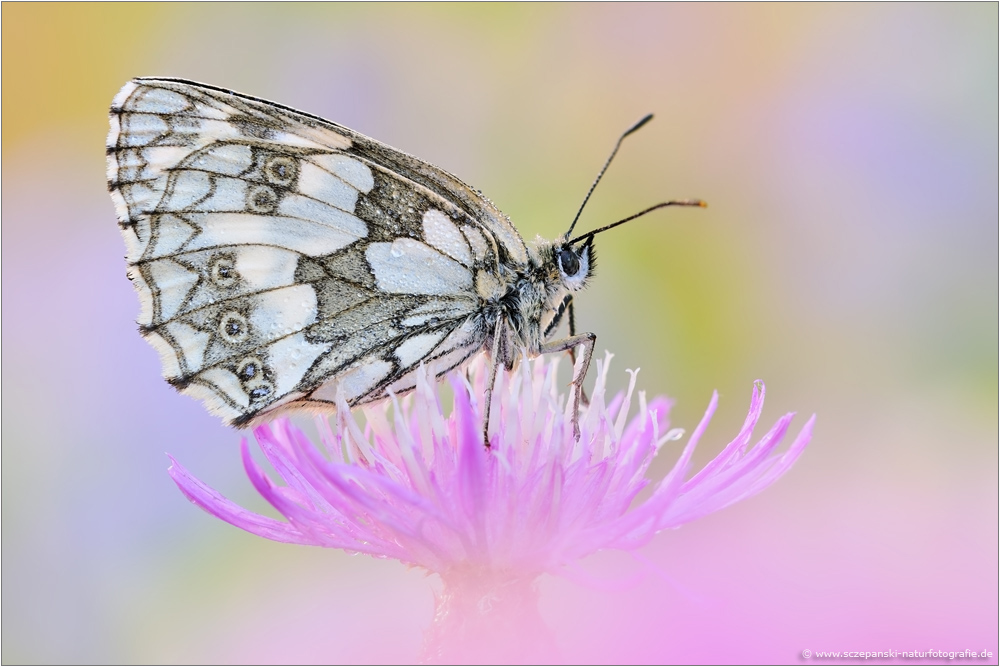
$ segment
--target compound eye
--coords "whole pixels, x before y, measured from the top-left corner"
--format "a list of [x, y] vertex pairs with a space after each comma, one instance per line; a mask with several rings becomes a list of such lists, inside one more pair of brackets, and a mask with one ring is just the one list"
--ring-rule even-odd
[[580, 270], [581, 264], [577, 255], [571, 249], [565, 248], [558, 252], [558, 259], [561, 271], [569, 278], [576, 277]]

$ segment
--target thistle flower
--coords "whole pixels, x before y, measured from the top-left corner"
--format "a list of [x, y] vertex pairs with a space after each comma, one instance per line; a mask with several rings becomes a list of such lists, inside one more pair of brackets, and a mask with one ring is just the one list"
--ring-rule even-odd
[[[444, 586], [424, 649], [424, 659], [513, 661], [529, 658], [520, 646], [540, 646], [551, 658], [552, 644], [538, 615], [534, 580], [542, 573], [561, 573], [579, 559], [600, 549], [637, 550], [663, 529], [674, 528], [758, 493], [786, 472], [809, 443], [814, 417], [809, 420], [784, 454], [774, 452], [789, 427], [793, 414], [783, 415], [756, 445], [749, 444], [764, 404], [764, 385], [755, 383], [748, 415], [738, 435], [703, 469], [688, 477], [692, 455], [716, 408], [717, 393], [671, 470], [640, 503], [635, 498], [651, 482], [644, 474], [662, 447], [682, 434], [669, 428], [670, 401], [662, 396], [649, 401], [638, 391], [638, 414], [628, 419], [634, 402], [636, 373], [632, 372], [627, 392], [606, 399], [608, 357], [598, 364], [596, 385], [589, 405], [581, 408], [579, 441], [573, 437], [571, 403], [556, 385], [557, 360], [525, 362], [512, 375], [498, 374], [488, 450], [481, 444], [482, 398], [487, 368], [483, 358], [472, 365], [470, 376], [457, 372], [448, 376], [454, 391], [454, 408], [446, 418], [435, 384], [423, 373], [412, 396], [387, 402], [363, 408], [367, 426], [362, 431], [345, 403], [339, 406], [334, 430], [326, 420], [316, 419], [321, 436], [318, 447], [285, 418], [253, 430], [262, 452], [285, 485], [276, 485], [252, 457], [246, 439], [241, 444], [244, 467], [255, 488], [287, 521], [266, 517], [239, 507], [198, 480], [173, 459], [170, 474], [185, 495], [204, 510], [248, 532], [277, 541], [344, 549], [402, 561], [441, 575]], [[506, 642], [512, 635], [521, 638], [517, 647]]]

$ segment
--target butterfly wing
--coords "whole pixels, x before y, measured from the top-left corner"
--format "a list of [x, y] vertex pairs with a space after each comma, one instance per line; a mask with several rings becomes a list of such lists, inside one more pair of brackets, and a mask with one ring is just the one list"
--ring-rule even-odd
[[255, 423], [281, 409], [300, 407], [331, 408], [340, 392], [353, 405], [413, 388], [416, 369], [422, 361], [438, 376], [482, 349], [486, 334], [477, 287], [507, 267], [527, 264], [525, 244], [507, 218], [480, 194], [446, 172], [334, 123], [279, 105], [200, 84], [172, 79], [137, 79], [127, 83], [112, 102], [107, 150], [109, 186], [126, 243], [129, 274], [141, 299], [140, 330], [161, 355], [165, 377], [180, 390], [203, 400], [209, 409], [235, 425]]

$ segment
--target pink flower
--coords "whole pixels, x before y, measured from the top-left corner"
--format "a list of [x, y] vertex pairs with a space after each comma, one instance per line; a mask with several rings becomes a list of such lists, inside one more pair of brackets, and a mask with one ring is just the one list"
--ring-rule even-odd
[[[440, 574], [445, 585], [424, 658], [451, 659], [476, 657], [467, 650], [450, 648], [456, 634], [476, 638], [477, 655], [502, 657], [481, 642], [497, 634], [496, 615], [506, 613], [520, 628], [534, 627], [537, 610], [531, 581], [544, 572], [559, 573], [579, 559], [600, 549], [637, 550], [661, 530], [677, 527], [762, 491], [787, 471], [808, 444], [815, 417], [809, 420], [784, 454], [775, 452], [794, 415], [786, 414], [752, 447], [750, 438], [764, 406], [764, 384], [755, 384], [746, 421], [734, 440], [701, 470], [689, 477], [691, 456], [717, 405], [716, 393], [673, 467], [641, 503], [635, 496], [650, 483], [645, 471], [666, 443], [681, 436], [668, 425], [669, 400], [660, 396], [649, 402], [638, 392], [638, 413], [631, 419], [636, 374], [632, 372], [628, 390], [606, 401], [605, 391], [609, 357], [598, 364], [596, 385], [589, 405], [580, 408], [581, 439], [575, 442], [566, 394], [558, 391], [555, 360], [526, 361], [512, 374], [499, 373], [490, 425], [491, 449], [481, 443], [481, 402], [486, 366], [482, 358], [472, 366], [472, 384], [463, 373], [450, 374], [455, 406], [446, 418], [435, 384], [423, 376], [411, 396], [363, 408], [367, 424], [362, 431], [346, 405], [339, 406], [334, 431], [326, 420], [318, 419], [322, 445], [315, 445], [286, 418], [254, 429], [260, 448], [285, 485], [276, 485], [252, 458], [246, 439], [241, 444], [244, 466], [254, 486], [288, 521], [280, 521], [244, 510], [198, 480], [174, 460], [169, 473], [186, 496], [209, 513], [251, 533], [277, 541], [337, 548], [397, 559]], [[470, 609], [484, 617], [483, 600], [493, 600], [498, 609], [478, 633]], [[508, 652], [506, 658], [528, 657]]]

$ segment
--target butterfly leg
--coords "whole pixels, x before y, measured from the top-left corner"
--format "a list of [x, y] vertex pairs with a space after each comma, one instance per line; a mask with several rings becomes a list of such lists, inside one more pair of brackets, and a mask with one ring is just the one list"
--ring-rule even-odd
[[538, 351], [542, 354], [555, 353], [574, 350], [578, 346], [583, 346], [582, 359], [579, 372], [574, 377], [572, 382], [573, 388], [573, 423], [574, 437], [577, 441], [580, 437], [579, 418], [579, 408], [583, 391], [583, 383], [589, 368], [596, 340], [596, 334], [587, 332], [570, 336], [565, 339], [544, 343]]
[[486, 448], [490, 448], [489, 436], [488, 432], [492, 402], [492, 397], [497, 374], [497, 369], [500, 364], [499, 353], [501, 334], [501, 327], [497, 326], [495, 331], [489, 363], [490, 365], [485, 389], [484, 404], [483, 429], [483, 442]]
[[[576, 336], [575, 312], [571, 294], [567, 296], [567, 302], [569, 334], [571, 338]], [[589, 399], [581, 383], [580, 390], [580, 400], [583, 405], [589, 405]], [[569, 349], [570, 358], [575, 368], [576, 354], [576, 348], [574, 347]]]

